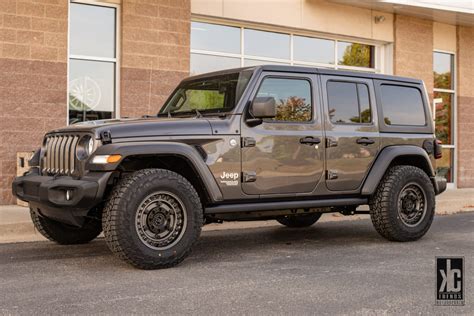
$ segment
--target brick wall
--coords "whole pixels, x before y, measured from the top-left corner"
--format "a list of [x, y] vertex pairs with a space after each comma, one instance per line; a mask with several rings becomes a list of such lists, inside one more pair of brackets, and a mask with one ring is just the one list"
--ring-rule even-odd
[[190, 46], [190, 0], [158, 0], [152, 1], [122, 0], [122, 37], [121, 60], [121, 116], [140, 116], [146, 114], [156, 114], [169, 94], [181, 79], [187, 76], [189, 72]]
[[[40, 146], [42, 137], [46, 131], [66, 125], [67, 116], [67, 58], [68, 0], [0, 0], [0, 196], [0, 204], [10, 204], [16, 202], [11, 193], [11, 182], [16, 174], [16, 152], [32, 151]], [[181, 79], [189, 74], [190, 34], [190, 0], [122, 0], [120, 23], [121, 31], [120, 64], [121, 65], [120, 98], [121, 116], [137, 116], [156, 113], [172, 90]]]
[[48, 130], [65, 125], [66, 121], [67, 56], [67, 0], [0, 0], [0, 204], [11, 204], [16, 202], [11, 193], [11, 182], [16, 173], [16, 152], [32, 151], [40, 146], [43, 134]]
[[414, 17], [400, 15], [396, 15], [394, 21], [394, 71], [395, 75], [412, 77], [424, 80], [429, 94], [433, 96], [433, 21], [425, 20]]
[[457, 26], [457, 80], [458, 96], [457, 100], [458, 114], [458, 185], [460, 188], [466, 187], [474, 187], [474, 149], [473, 145], [474, 139], [474, 27], [467, 27]]

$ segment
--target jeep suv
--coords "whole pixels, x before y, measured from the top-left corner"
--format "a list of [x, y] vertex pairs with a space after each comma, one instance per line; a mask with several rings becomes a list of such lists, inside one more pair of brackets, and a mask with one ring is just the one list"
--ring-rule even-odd
[[13, 192], [19, 199], [29, 202], [32, 220], [40, 233], [59, 244], [87, 243], [103, 232], [110, 250], [128, 263], [143, 269], [167, 268], [178, 264], [189, 254], [205, 223], [238, 220], [274, 219], [287, 227], [306, 227], [312, 225], [326, 212], [340, 212], [346, 215], [359, 214], [358, 206], [368, 205], [374, 228], [389, 241], [416, 241], [428, 231], [435, 213], [435, 195], [446, 190], [446, 180], [436, 177], [434, 160], [441, 157], [440, 146], [435, 137], [426, 88], [421, 80], [374, 74], [287, 66], [260, 66], [228, 70], [190, 77], [179, 84], [157, 115], [81, 123], [48, 132], [30, 162], [30, 171], [14, 180]]

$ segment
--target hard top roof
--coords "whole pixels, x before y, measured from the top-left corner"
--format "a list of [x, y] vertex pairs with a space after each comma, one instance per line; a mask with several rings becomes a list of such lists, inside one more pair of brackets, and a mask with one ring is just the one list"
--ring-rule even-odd
[[422, 80], [418, 79], [398, 76], [356, 71], [338, 70], [323, 68], [298, 66], [282, 65], [261, 65], [258, 66], [235, 68], [212, 72], [201, 74], [187, 78], [185, 81], [198, 79], [238, 72], [245, 70], [252, 70], [256, 72], [267, 71], [293, 73], [308, 73], [341, 76], [364, 78], [395, 81], [413, 83], [422, 83]]

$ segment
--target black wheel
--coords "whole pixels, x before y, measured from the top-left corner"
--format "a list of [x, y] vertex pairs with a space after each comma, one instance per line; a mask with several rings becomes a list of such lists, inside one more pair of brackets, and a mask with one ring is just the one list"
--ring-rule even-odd
[[308, 227], [312, 225], [317, 222], [322, 215], [322, 213], [314, 213], [310, 214], [296, 215], [292, 215], [281, 217], [276, 219], [279, 223], [288, 227], [295, 228], [299, 228]]
[[136, 172], [120, 181], [114, 189], [110, 199], [107, 203], [103, 213], [103, 228], [106, 241], [112, 252], [122, 259], [136, 267], [143, 269], [154, 269], [171, 267], [181, 262], [190, 252], [192, 247], [199, 237], [203, 221], [203, 213], [201, 204], [198, 194], [191, 184], [183, 177], [176, 173], [162, 169], [145, 169]]
[[388, 170], [388, 171], [380, 183], [375, 193], [370, 200], [370, 213], [373, 224], [378, 233], [389, 240], [396, 241], [411, 241], [419, 239], [427, 232], [431, 225], [435, 212], [435, 196], [434, 189], [429, 177], [422, 169], [412, 166], [395, 166]]
[[39, 215], [30, 208], [30, 214], [35, 227], [43, 236], [50, 240], [62, 245], [79, 244], [87, 243], [96, 238], [102, 232], [102, 226], [100, 220], [88, 219], [82, 227], [76, 227], [61, 223]]

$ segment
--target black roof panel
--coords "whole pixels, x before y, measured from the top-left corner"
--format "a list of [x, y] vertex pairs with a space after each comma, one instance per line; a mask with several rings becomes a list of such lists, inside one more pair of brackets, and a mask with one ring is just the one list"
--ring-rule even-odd
[[311, 73], [337, 76], [338, 75], [352, 77], [364, 78], [395, 81], [415, 83], [422, 83], [422, 80], [418, 79], [398, 76], [372, 73], [359, 71], [353, 71], [329, 69], [325, 68], [310, 67], [283, 65], [263, 65], [259, 66], [247, 67], [228, 69], [214, 72], [206, 73], [190, 77], [184, 80], [193, 80], [203, 78], [210, 76], [222, 75], [230, 73], [237, 72], [244, 70], [253, 69], [257, 71], [289, 72], [294, 73]]

